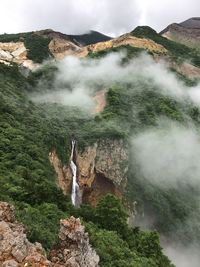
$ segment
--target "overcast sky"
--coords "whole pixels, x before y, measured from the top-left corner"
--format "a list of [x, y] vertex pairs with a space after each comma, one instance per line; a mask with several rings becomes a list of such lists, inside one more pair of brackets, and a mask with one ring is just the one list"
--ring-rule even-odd
[[0, 33], [11, 33], [36, 30], [49, 28], [66, 33], [72, 33], [76, 34], [85, 32], [91, 29], [96, 30], [114, 36], [130, 31], [138, 25], [148, 25], [154, 28], [155, 30], [160, 31], [172, 22], [180, 22], [186, 20], [187, 18], [200, 16], [200, 0], [1, 0], [0, 5], [1, 14], [0, 17]]

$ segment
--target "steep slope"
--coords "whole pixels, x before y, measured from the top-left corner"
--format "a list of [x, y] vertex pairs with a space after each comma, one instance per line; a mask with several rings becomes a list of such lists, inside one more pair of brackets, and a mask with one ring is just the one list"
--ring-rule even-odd
[[153, 41], [149, 39], [139, 38], [135, 37], [130, 34], [125, 34], [123, 35], [107, 42], [103, 42], [88, 46], [88, 49], [92, 51], [94, 53], [104, 50], [127, 45], [134, 47], [141, 48], [148, 50], [151, 52], [160, 53], [160, 54], [164, 54], [168, 51], [161, 45], [157, 44]]
[[[152, 267], [158, 267], [163, 261], [165, 267], [172, 266], [167, 258], [163, 254], [159, 242], [159, 238], [157, 232], [143, 232], [136, 228], [130, 229], [127, 225], [127, 213], [119, 200], [113, 196], [109, 195], [102, 199], [102, 196], [108, 193], [115, 193], [114, 184], [120, 185], [126, 181], [127, 175], [127, 158], [126, 145], [128, 133], [133, 126], [127, 118], [132, 116], [130, 107], [132, 100], [127, 103], [127, 97], [121, 93], [129, 93], [126, 88], [115, 93], [113, 89], [108, 91], [107, 108], [97, 117], [86, 116], [83, 111], [77, 109], [49, 103], [45, 105], [31, 102], [27, 93], [37, 89], [30, 84], [30, 77], [26, 78], [20, 72], [17, 65], [11, 66], [1, 64], [1, 82], [0, 129], [1, 139], [0, 168], [1, 172], [0, 181], [0, 199], [14, 203], [16, 207], [18, 220], [26, 224], [28, 231], [28, 237], [31, 242], [40, 241], [44, 248], [49, 250], [56, 241], [56, 235], [59, 225], [59, 220], [71, 215], [82, 218], [87, 224], [89, 234], [92, 243], [100, 257], [100, 262], [104, 266], [137, 266], [141, 267], [147, 264]], [[63, 166], [68, 164], [70, 152], [70, 143], [72, 136], [76, 136], [78, 143], [78, 149], [77, 162], [80, 169], [79, 178], [83, 185], [95, 174], [91, 165], [95, 162], [96, 172], [98, 176], [91, 188], [94, 193], [90, 195], [90, 188], [84, 192], [84, 201], [92, 204], [91, 198], [95, 201], [96, 209], [84, 204], [80, 209], [75, 209], [71, 204], [69, 198], [64, 196], [56, 185], [54, 170], [51, 166], [48, 157], [49, 152], [55, 149]], [[98, 144], [96, 155], [88, 163], [89, 155], [89, 149], [94, 148]], [[55, 246], [53, 255], [57, 255], [57, 251], [61, 251], [63, 247]], [[110, 192], [104, 185], [112, 184]], [[60, 261], [56, 257], [52, 261]], [[37, 72], [32, 73], [37, 77]], [[108, 247], [113, 249], [108, 251]], [[126, 105], [122, 104], [125, 100]], [[123, 109], [127, 106], [128, 110]]]
[[1, 237], [0, 244], [0, 264], [2, 267], [6, 267], [10, 266], [14, 267], [25, 266], [40, 266], [49, 267], [53, 265], [47, 259], [43, 249], [40, 243], [33, 244], [29, 242], [26, 236], [25, 231], [25, 227], [21, 224], [16, 221], [15, 216], [14, 207], [6, 202], [0, 202], [0, 233]]
[[73, 217], [60, 221], [60, 225], [59, 240], [57, 245], [51, 252], [51, 262], [47, 259], [45, 252], [40, 243], [33, 244], [29, 242], [25, 233], [25, 227], [16, 220], [13, 206], [5, 202], [0, 202], [0, 232], [1, 236], [0, 245], [0, 263], [2, 267], [9, 267], [36, 266], [51, 267], [55, 266], [84, 267], [98, 267], [99, 257], [89, 243], [88, 235], [85, 231], [85, 227], [81, 225], [80, 220]]
[[151, 28], [147, 26], [138, 26], [130, 33], [134, 36], [141, 38], [148, 38], [152, 40], [158, 44], [162, 45], [167, 51], [166, 57], [156, 57], [157, 60], [164, 59], [170, 66], [181, 74], [182, 74], [190, 78], [199, 78], [200, 76], [199, 67], [200, 69], [200, 52], [183, 44], [175, 42], [164, 37]]
[[50, 29], [26, 33], [12, 34], [6, 34], [0, 35], [0, 60], [3, 62], [15, 62], [31, 69], [38, 67], [33, 63], [42, 63], [42, 61], [49, 59], [53, 56], [56, 58], [60, 59], [68, 55], [85, 56], [86, 52], [82, 47], [88, 45], [110, 40], [111, 38], [102, 34], [98, 32], [92, 31], [86, 34], [80, 35], [69, 35], [54, 31]]
[[199, 49], [200, 45], [200, 18], [198, 17], [194, 17], [196, 18], [191, 18], [183, 22], [179, 23], [175, 23], [171, 24], [166, 28], [162, 31], [159, 33], [163, 36], [167, 38], [176, 42], [181, 43], [190, 47], [192, 47], [198, 49]]
[[96, 31], [89, 31], [91, 32], [79, 35], [67, 35], [71, 38], [82, 45], [83, 46], [89, 45], [91, 44], [95, 44], [95, 43], [107, 41], [112, 39], [112, 38]]
[[[163, 92], [168, 89], [176, 92], [176, 88], [190, 92], [191, 88], [185, 85], [198, 85], [194, 81], [188, 80], [187, 77], [170, 72], [170, 67], [183, 69], [183, 64], [189, 64], [191, 73], [199, 71], [199, 55], [195, 50], [162, 37], [149, 27], [138, 27], [132, 32], [111, 40], [83, 47], [69, 38], [49, 30], [21, 36], [16, 35], [15, 44], [8, 41], [14, 36], [3, 36], [1, 45], [5, 52], [9, 52], [12, 58], [3, 62], [11, 65], [0, 64], [0, 171], [0, 199], [15, 204], [18, 219], [27, 225], [30, 242], [40, 241], [48, 251], [54, 246], [51, 256], [54, 263], [63, 264], [71, 256], [64, 248], [65, 243], [69, 243], [77, 247], [73, 240], [66, 239], [65, 230], [69, 233], [68, 222], [64, 221], [61, 236], [61, 244], [55, 244], [60, 219], [72, 216], [81, 218], [87, 229], [92, 244], [100, 257], [100, 266], [111, 267], [137, 266], [164, 267], [172, 266], [167, 258], [163, 255], [158, 235], [155, 231], [151, 232], [141, 231], [137, 227], [130, 229], [127, 225], [128, 218], [125, 207], [134, 215], [134, 225], [146, 225], [146, 221], [150, 221], [152, 230], [157, 229], [165, 238], [169, 242], [178, 240], [183, 244], [195, 242], [199, 246], [199, 186], [188, 184], [186, 179], [190, 172], [183, 173], [178, 188], [161, 188], [153, 183], [139, 171], [132, 142], [137, 136], [151, 130], [157, 132], [161, 127], [161, 138], [171, 129], [163, 127], [159, 122], [179, 125], [181, 129], [192, 128], [196, 135], [200, 128], [200, 110], [187, 95], [180, 97]], [[37, 94], [56, 92], [60, 85], [70, 93], [76, 89], [75, 80], [80, 85], [83, 73], [87, 67], [88, 61], [92, 65], [90, 80], [83, 84], [95, 89], [89, 96], [93, 98], [104, 90], [105, 98], [99, 113], [90, 114], [75, 106], [49, 102], [41, 103], [30, 99], [30, 93]], [[75, 79], [53, 83], [59, 77], [57, 62], [50, 62], [37, 70], [23, 75], [18, 65], [13, 62], [13, 46], [15, 58], [18, 58], [17, 49], [21, 51], [19, 58], [24, 56], [25, 61], [31, 54], [36, 60], [53, 57], [62, 58], [68, 54], [88, 56], [86, 60], [79, 60], [84, 66], [81, 73], [75, 70]], [[72, 177], [70, 166], [71, 141], [75, 138], [77, 143], [74, 159], [77, 169], [77, 179], [81, 189], [83, 205], [78, 209], [73, 207], [70, 200]], [[99, 79], [92, 78], [100, 61], [109, 53], [115, 53], [114, 58], [119, 58], [116, 64], [110, 66]], [[154, 62], [163, 59], [172, 64], [167, 68]], [[29, 51], [24, 49], [26, 43], [32, 44]], [[147, 148], [153, 143], [151, 135], [147, 143]], [[72, 225], [78, 225], [78, 233], [80, 224], [72, 218]], [[140, 53], [145, 51], [149, 54], [140, 58]], [[161, 160], [166, 151], [162, 151], [159, 156]], [[169, 174], [165, 181], [175, 178]], [[125, 49], [128, 53], [115, 54]], [[42, 48], [37, 55], [38, 46], [42, 44]], [[111, 75], [111, 81], [104, 84], [104, 80], [108, 81]], [[113, 68], [118, 70], [112, 75]], [[119, 76], [128, 70], [128, 74]]]
[[[152, 29], [148, 27], [138, 27], [130, 33], [112, 39], [97, 32], [90, 31], [90, 33], [82, 35], [68, 35], [57, 32], [50, 29], [27, 33], [15, 34], [5, 34], [0, 36], [0, 61], [6, 64], [14, 62], [26, 68], [35, 69], [45, 60], [62, 59], [70, 55], [78, 57], [95, 57], [101, 54], [102, 55], [119, 49], [128, 50], [132, 49], [133, 53], [142, 51], [146, 51], [154, 55], [155, 61], [163, 60], [168, 61], [172, 68], [182, 74], [192, 78], [199, 78], [200, 72], [198, 68], [200, 65], [200, 57], [198, 52], [190, 48], [167, 39], [158, 34]], [[198, 22], [198, 18], [187, 21], [187, 25], [194, 25], [193, 20]], [[185, 29], [191, 32], [191, 29], [185, 27]], [[198, 23], [195, 23], [196, 27], [198, 27]], [[195, 31], [199, 29], [198, 28], [194, 28]], [[132, 52], [129, 52], [129, 57]]]

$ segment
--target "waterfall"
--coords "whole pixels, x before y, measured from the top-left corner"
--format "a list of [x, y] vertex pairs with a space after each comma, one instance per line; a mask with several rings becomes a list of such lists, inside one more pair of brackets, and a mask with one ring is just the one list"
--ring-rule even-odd
[[72, 144], [71, 142], [72, 147], [71, 152], [71, 156], [70, 161], [71, 159], [70, 165], [72, 172], [73, 177], [72, 178], [72, 183], [71, 200], [73, 205], [76, 206], [77, 204], [77, 199], [79, 191], [79, 186], [77, 182], [77, 167], [75, 163], [74, 162], [75, 145], [76, 144], [75, 140], [72, 140]]

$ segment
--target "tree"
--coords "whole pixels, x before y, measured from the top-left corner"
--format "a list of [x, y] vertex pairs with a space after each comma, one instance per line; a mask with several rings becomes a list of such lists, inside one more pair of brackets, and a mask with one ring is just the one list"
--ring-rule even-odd
[[100, 227], [104, 228], [105, 229], [115, 231], [123, 235], [128, 226], [127, 225], [127, 221], [128, 215], [123, 206], [120, 200], [118, 199], [114, 196], [110, 194], [109, 194], [100, 200], [97, 206], [96, 211], [96, 220]]

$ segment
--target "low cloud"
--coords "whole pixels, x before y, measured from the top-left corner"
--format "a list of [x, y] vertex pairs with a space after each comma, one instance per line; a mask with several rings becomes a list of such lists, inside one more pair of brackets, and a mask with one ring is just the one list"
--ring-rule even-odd
[[166, 254], [171, 260], [174, 263], [176, 267], [199, 267], [200, 259], [199, 250], [197, 247], [197, 246], [189, 244], [187, 248], [179, 246], [176, 245], [178, 244], [175, 244], [165, 248], [164, 251]]
[[191, 124], [184, 126], [174, 122], [163, 119], [158, 126], [140, 133], [134, 137], [132, 141], [135, 160], [141, 175], [152, 183], [160, 186], [161, 187], [178, 187], [179, 183], [187, 183], [193, 185], [200, 182], [199, 172], [200, 174], [200, 137], [199, 133]]
[[75, 89], [71, 91], [67, 89], [59, 90], [53, 91], [55, 92], [50, 92], [43, 94], [38, 94], [34, 95], [34, 93], [31, 97], [31, 100], [38, 103], [58, 103], [65, 106], [74, 107], [78, 107], [83, 109], [86, 111], [90, 111], [94, 110], [95, 106], [95, 102], [83, 88], [75, 88]]
[[151, 57], [144, 53], [137, 57], [131, 60], [126, 64], [121, 65], [122, 59], [127, 55], [123, 51], [119, 53], [112, 53], [100, 59], [88, 59], [90, 58], [81, 59], [70, 56], [59, 62], [57, 64], [58, 71], [53, 85], [54, 89], [44, 94], [39, 94], [32, 96], [33, 100], [41, 102], [54, 102], [70, 106], [77, 106], [81, 108], [90, 107], [94, 106], [95, 104], [93, 97], [96, 91], [103, 89], [107, 89], [111, 87], [115, 84], [121, 84], [126, 83], [133, 84], [133, 91], [142, 90], [141, 86], [137, 86], [141, 82], [146, 83], [150, 87], [154, 86], [158, 91], [164, 95], [167, 95], [181, 101], [190, 100], [195, 104], [200, 105], [200, 86], [190, 87], [185, 86], [183, 82], [178, 79], [175, 74], [169, 71], [164, 62], [156, 63]]
[[[154, 89], [165, 96], [175, 99], [183, 104], [189, 101], [195, 105], [200, 105], [199, 85], [192, 87], [188, 87], [171, 72], [166, 66], [165, 62], [156, 63], [150, 56], [143, 54], [129, 61], [129, 63], [121, 65], [121, 61], [127, 55], [123, 52], [110, 54], [103, 58], [99, 59], [81, 59], [72, 57], [68, 57], [62, 61], [57, 63], [58, 72], [53, 83], [53, 89], [43, 94], [34, 95], [33, 100], [41, 102], [53, 102], [69, 106], [76, 106], [82, 109], [91, 107], [95, 104], [93, 97], [96, 91], [103, 89], [107, 89], [115, 84], [130, 84], [131, 89], [137, 91], [145, 90], [149, 87]], [[200, 183], [200, 136], [199, 131], [193, 123], [189, 120], [183, 124], [160, 117], [157, 122], [157, 126], [143, 130], [136, 135], [132, 137], [132, 148], [134, 156], [134, 163], [137, 167], [138, 177], [142, 176], [151, 183], [162, 188], [179, 188], [180, 183], [193, 186]], [[177, 267], [197, 267], [198, 260], [196, 256], [196, 249], [195, 245], [190, 248], [184, 249], [181, 247], [175, 248], [171, 246], [166, 246], [166, 252], [177, 265]], [[146, 223], [153, 226], [156, 219], [156, 213], [155, 217], [147, 218]], [[180, 229], [185, 229], [187, 224], [179, 222]], [[146, 83], [144, 87], [138, 86], [142, 83]], [[191, 220], [191, 227], [196, 224]], [[107, 122], [112, 125], [112, 120]], [[185, 253], [186, 257], [181, 256]], [[187, 217], [191, 217], [189, 213]], [[42, 90], [42, 83], [40, 85]]]

